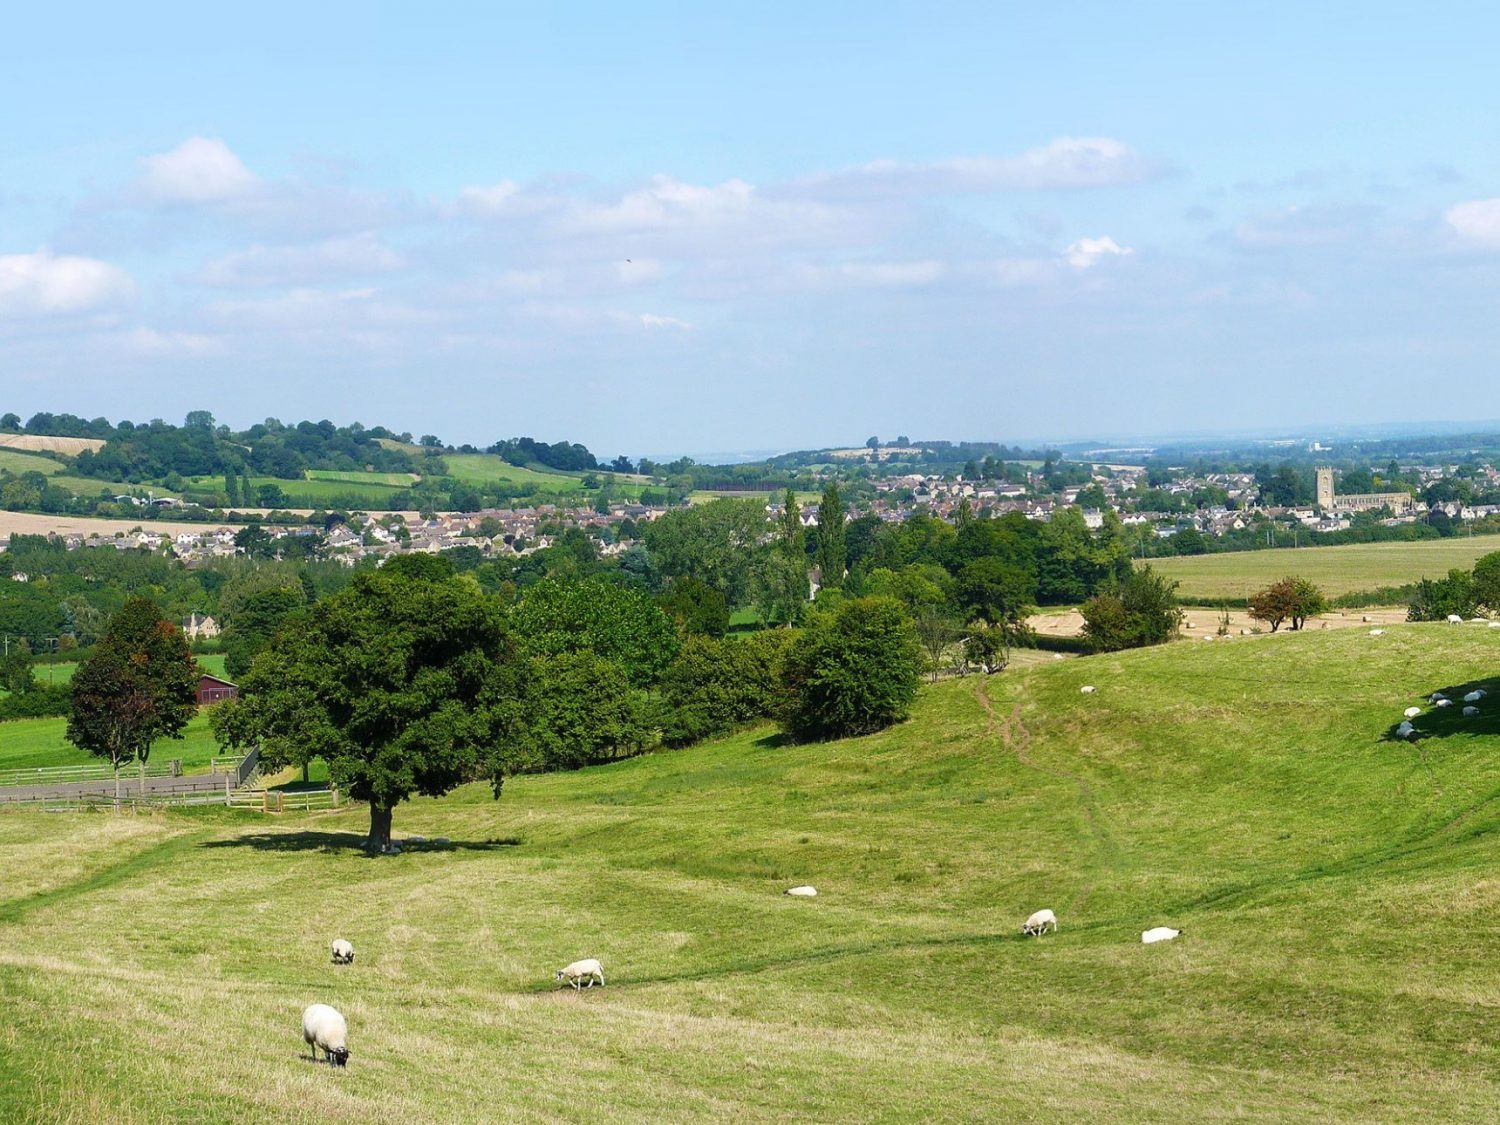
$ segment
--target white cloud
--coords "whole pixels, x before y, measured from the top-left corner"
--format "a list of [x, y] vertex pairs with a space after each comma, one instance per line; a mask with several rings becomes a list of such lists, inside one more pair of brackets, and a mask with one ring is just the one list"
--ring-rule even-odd
[[1444, 217], [1450, 228], [1464, 239], [1487, 246], [1500, 247], [1500, 197], [1463, 202], [1455, 205], [1448, 210]]
[[259, 246], [225, 255], [206, 264], [195, 277], [200, 283], [218, 288], [261, 287], [284, 285], [301, 286], [330, 279], [388, 272], [402, 268], [405, 263], [401, 255], [382, 243], [374, 234], [368, 232], [352, 236], [329, 239], [313, 245], [268, 247]]
[[943, 264], [935, 259], [905, 262], [846, 262], [828, 266], [816, 265], [803, 265], [793, 271], [794, 279], [801, 283], [816, 288], [902, 288], [928, 285], [940, 279], [946, 273]]
[[119, 343], [123, 349], [133, 354], [150, 358], [184, 356], [192, 357], [211, 356], [223, 354], [225, 349], [221, 340], [207, 334], [175, 331], [161, 331], [141, 326], [120, 335]]
[[859, 167], [810, 177], [794, 186], [820, 194], [870, 195], [883, 194], [984, 194], [1012, 191], [1062, 190], [1123, 185], [1139, 182], [1160, 174], [1162, 167], [1122, 142], [1109, 138], [1059, 137], [1041, 146], [1011, 157], [964, 157], [928, 162], [910, 163], [886, 160], [872, 162]]
[[124, 304], [134, 296], [135, 286], [129, 275], [118, 267], [97, 259], [74, 256], [58, 256], [44, 248], [32, 254], [0, 256], [0, 316], [52, 315], [91, 312]]
[[1085, 237], [1078, 239], [1069, 245], [1066, 252], [1067, 259], [1076, 269], [1088, 269], [1106, 256], [1128, 256], [1134, 253], [1133, 249], [1120, 246], [1111, 236], [1106, 235], [1096, 239]]
[[[692, 325], [688, 322], [674, 317], [648, 313], [641, 313], [636, 318], [641, 327], [648, 329], [677, 329], [682, 330], [691, 329]], [[625, 314], [628, 320], [629, 314]]]
[[141, 161], [142, 170], [136, 186], [151, 201], [165, 203], [215, 203], [241, 198], [254, 193], [262, 183], [220, 139], [194, 137], [185, 141], [172, 151], [147, 157]]

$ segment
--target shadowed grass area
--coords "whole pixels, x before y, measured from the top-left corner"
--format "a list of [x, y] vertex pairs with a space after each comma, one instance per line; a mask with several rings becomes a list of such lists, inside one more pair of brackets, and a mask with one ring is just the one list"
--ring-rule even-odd
[[[1482, 629], [1395, 625], [1377, 639], [1360, 630], [1266, 637], [1054, 662], [925, 688], [912, 721], [873, 737], [812, 746], [779, 745], [755, 729], [715, 743], [566, 774], [510, 779], [498, 803], [482, 785], [398, 808], [396, 832], [453, 840], [365, 859], [363, 810], [273, 819], [218, 810], [141, 817], [0, 812], [0, 1117], [25, 1120], [408, 1121], [780, 1119], [1402, 1120], [1440, 1108], [1444, 1120], [1491, 1120], [1497, 1100], [1500, 930], [1486, 922], [1500, 912], [1500, 756], [1488, 696], [1473, 719], [1423, 710], [1430, 736], [1410, 744], [1385, 740], [1404, 707], [1495, 675], [1500, 638]], [[332, 1002], [349, 1018], [352, 1059], [345, 1073], [298, 1062], [302, 1006]], [[608, 988], [557, 991], [551, 970], [588, 955], [604, 961]], [[1019, 922], [1041, 906], [1057, 910], [1059, 933], [1023, 939]], [[1177, 942], [1142, 947], [1140, 930], [1164, 923], [1185, 931]], [[355, 966], [328, 965], [332, 937], [355, 943]], [[812, 901], [781, 894], [804, 881], [820, 890]]]

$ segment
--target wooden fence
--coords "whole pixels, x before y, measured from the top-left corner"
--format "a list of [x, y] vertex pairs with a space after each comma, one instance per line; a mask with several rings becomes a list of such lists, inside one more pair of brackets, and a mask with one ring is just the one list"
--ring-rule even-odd
[[[334, 810], [346, 807], [353, 802], [336, 789], [327, 789], [285, 791], [261, 789], [214, 791], [199, 790], [176, 792], [159, 792], [146, 795], [123, 793], [118, 804], [133, 810], [173, 807], [216, 806], [272, 814]], [[74, 794], [63, 796], [43, 796], [16, 798], [12, 803], [23, 804], [47, 811], [74, 811], [91, 808], [112, 809], [117, 804], [112, 795]]]
[[[74, 782], [113, 780], [114, 772], [108, 764], [83, 764], [66, 766], [26, 768], [13, 768], [0, 770], [0, 787], [59, 784]], [[144, 770], [144, 776], [150, 778], [182, 775], [181, 761], [175, 759], [166, 762], [148, 763]], [[127, 767], [119, 773], [123, 784], [142, 777], [141, 769]]]

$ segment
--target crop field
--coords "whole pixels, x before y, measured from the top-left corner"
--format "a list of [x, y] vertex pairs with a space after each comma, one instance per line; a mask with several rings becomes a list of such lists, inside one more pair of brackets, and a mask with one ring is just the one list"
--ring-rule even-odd
[[1225, 553], [1149, 560], [1152, 568], [1180, 582], [1179, 597], [1187, 600], [1246, 597], [1285, 575], [1297, 575], [1315, 582], [1330, 596], [1410, 583], [1425, 577], [1442, 577], [1450, 568], [1470, 568], [1479, 557], [1500, 549], [1500, 536], [1459, 537], [1410, 543], [1386, 543]]
[[0, 470], [18, 474], [29, 472], [39, 472], [49, 476], [63, 471], [65, 467], [61, 462], [33, 454], [0, 447]]
[[72, 457], [85, 450], [97, 451], [107, 443], [102, 439], [50, 436], [27, 434], [0, 434], [0, 448], [21, 450], [58, 452]]
[[[275, 818], [218, 810], [131, 816], [0, 812], [0, 1118], [19, 1121], [214, 1122], [837, 1120], [1065, 1120], [1490, 1121], [1500, 1100], [1499, 932], [1500, 702], [1467, 721], [1451, 711], [1423, 714], [1416, 744], [1387, 739], [1402, 708], [1434, 691], [1496, 681], [1500, 639], [1485, 629], [1399, 624], [1378, 639], [1353, 629], [1065, 660], [925, 687], [912, 721], [875, 736], [822, 745], [785, 746], [764, 730], [581, 772], [510, 779], [498, 803], [482, 784], [399, 807], [395, 831], [452, 838], [375, 860], [361, 854], [362, 810]], [[343, 1072], [306, 1061], [299, 1012], [321, 1000], [348, 1016], [352, 1058]], [[607, 988], [556, 990], [551, 970], [585, 955], [603, 959]], [[1023, 939], [1019, 922], [1041, 906], [1058, 912], [1058, 934]], [[356, 945], [356, 965], [331, 967], [327, 942], [341, 935]], [[1140, 931], [1164, 923], [1184, 930], [1178, 941], [1143, 947]], [[789, 899], [780, 892], [803, 881], [818, 887], [816, 900]]]

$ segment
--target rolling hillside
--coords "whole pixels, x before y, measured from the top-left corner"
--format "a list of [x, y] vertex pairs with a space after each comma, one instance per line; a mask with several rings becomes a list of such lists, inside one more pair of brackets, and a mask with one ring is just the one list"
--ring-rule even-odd
[[[1492, 681], [1500, 665], [1500, 638], [1483, 629], [1398, 625], [1378, 639], [1356, 629], [1061, 661], [926, 688], [911, 722], [870, 738], [794, 748], [762, 731], [577, 773], [512, 779], [498, 804], [481, 785], [399, 808], [396, 831], [452, 838], [376, 861], [362, 857], [360, 812], [269, 819], [220, 811], [136, 817], [0, 812], [0, 1117], [19, 1120], [410, 1121], [778, 1119], [857, 1120], [1403, 1120], [1438, 1111], [1444, 1120], [1489, 1121], [1500, 1098], [1500, 1046], [1494, 1034], [1500, 900], [1500, 694], [1476, 718], [1424, 713], [1415, 745], [1386, 740], [1402, 709], [1433, 691]], [[352, 1060], [342, 1073], [300, 1059], [299, 1011], [314, 1000], [337, 1004], [349, 1019]], [[550, 971], [583, 955], [604, 960], [608, 988], [557, 992]], [[1022, 939], [1019, 921], [1043, 905], [1058, 911], [1059, 934]], [[326, 947], [335, 935], [354, 941], [357, 965], [334, 971]], [[1145, 948], [1138, 933], [1160, 923], [1182, 928], [1179, 941]], [[811, 881], [818, 899], [786, 899], [783, 888]]]

